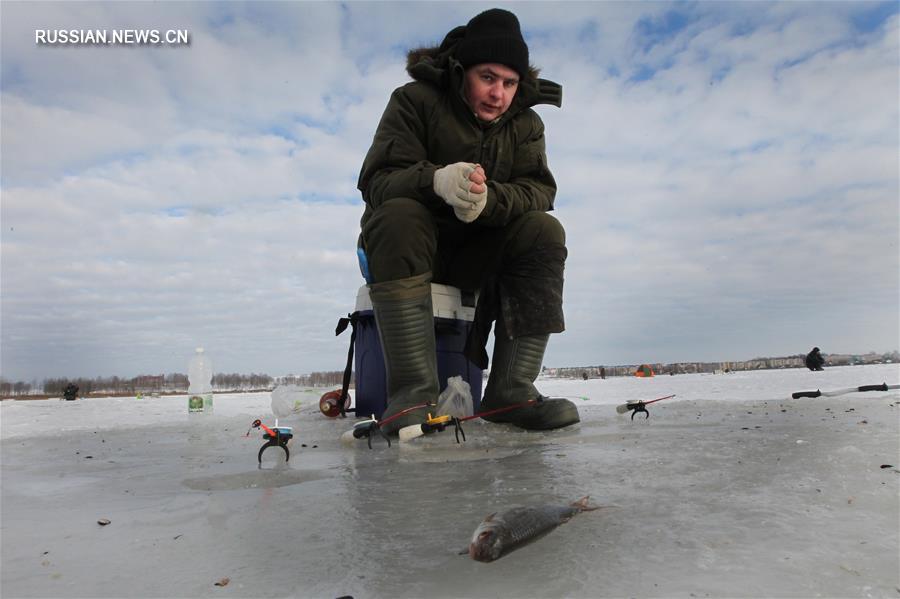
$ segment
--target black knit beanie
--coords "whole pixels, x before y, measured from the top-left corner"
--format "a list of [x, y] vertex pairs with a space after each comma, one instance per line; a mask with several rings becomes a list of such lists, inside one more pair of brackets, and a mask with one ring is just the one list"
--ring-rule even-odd
[[464, 38], [459, 42], [454, 55], [465, 68], [482, 63], [497, 63], [505, 65], [517, 71], [521, 77], [525, 78], [529, 67], [529, 53], [521, 32], [519, 21], [514, 14], [506, 10], [495, 8], [483, 12], [472, 18], [467, 25]]

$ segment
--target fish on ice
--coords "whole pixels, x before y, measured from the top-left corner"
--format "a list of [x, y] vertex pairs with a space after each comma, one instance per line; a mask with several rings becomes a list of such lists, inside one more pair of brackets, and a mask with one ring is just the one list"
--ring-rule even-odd
[[577, 514], [584, 511], [591, 511], [607, 506], [590, 506], [588, 501], [590, 497], [586, 496], [568, 505], [547, 505], [532, 507], [516, 507], [501, 513], [493, 513], [487, 516], [475, 530], [468, 548], [468, 555], [476, 561], [491, 562], [511, 551], [539, 538], [548, 533]]

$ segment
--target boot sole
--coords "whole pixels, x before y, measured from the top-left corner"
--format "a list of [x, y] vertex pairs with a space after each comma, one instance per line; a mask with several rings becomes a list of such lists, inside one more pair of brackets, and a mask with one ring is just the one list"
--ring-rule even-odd
[[[531, 406], [495, 415], [482, 417], [483, 420], [495, 423], [508, 423], [527, 430], [551, 430], [571, 425], [580, 422], [580, 417], [576, 406], [568, 400], [561, 399], [559, 400], [545, 400], [545, 404], [540, 407]], [[482, 410], [486, 411], [493, 408], [482, 405]]]

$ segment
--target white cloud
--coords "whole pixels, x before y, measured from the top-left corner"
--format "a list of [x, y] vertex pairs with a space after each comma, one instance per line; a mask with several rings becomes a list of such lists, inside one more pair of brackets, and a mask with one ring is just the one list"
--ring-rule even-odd
[[[195, 345], [206, 345], [222, 370], [278, 373], [342, 368], [348, 340], [332, 337], [336, 319], [351, 310], [360, 278], [353, 253], [362, 206], [355, 188], [358, 170], [391, 89], [405, 82], [405, 50], [439, 41], [446, 31], [489, 5], [480, 3], [43, 3], [4, 5], [2, 72], [2, 321], [4, 377], [110, 374], [181, 370]], [[854, 3], [697, 3], [566, 3], [515, 3], [542, 75], [564, 84], [564, 108], [538, 107], [545, 121], [550, 164], [560, 185], [556, 215], [566, 225], [570, 248], [566, 287], [567, 332], [553, 339], [546, 362], [551, 365], [701, 359], [742, 359], [764, 354], [800, 352], [815, 344], [829, 351], [896, 350], [898, 323], [898, 19], [896, 13], [877, 30], [860, 33], [853, 26]], [[185, 47], [39, 47], [32, 31], [45, 27], [191, 29], [192, 45]], [[631, 80], [643, 68], [647, 79]]]

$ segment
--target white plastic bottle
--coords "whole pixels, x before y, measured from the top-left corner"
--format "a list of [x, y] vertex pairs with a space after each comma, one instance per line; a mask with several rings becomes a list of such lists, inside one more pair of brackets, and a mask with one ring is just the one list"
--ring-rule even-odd
[[188, 376], [189, 380], [188, 399], [188, 409], [189, 413], [199, 412], [212, 413], [213, 407], [213, 400], [211, 379], [213, 375], [211, 360], [202, 347], [198, 347], [189, 364]]

